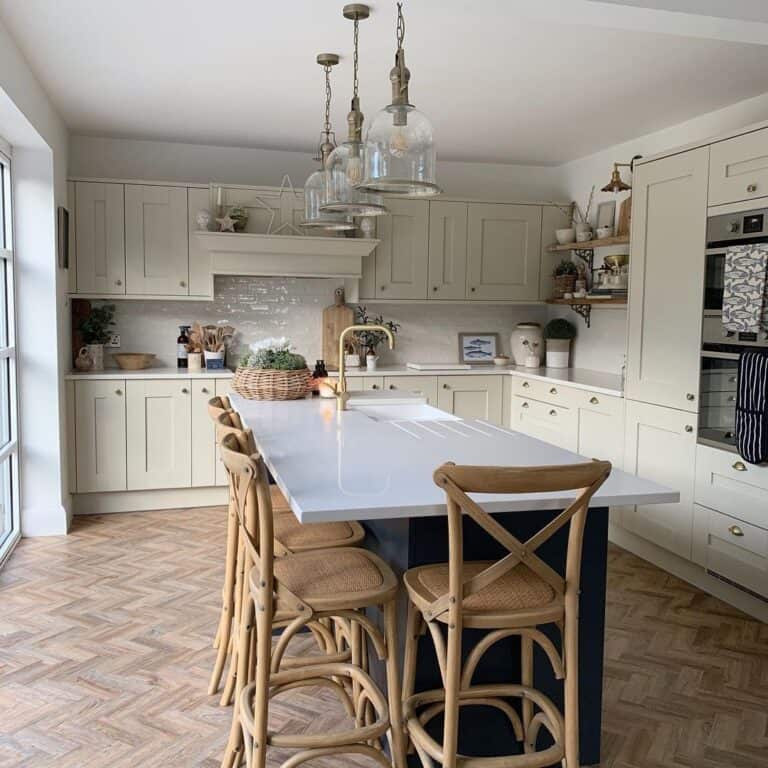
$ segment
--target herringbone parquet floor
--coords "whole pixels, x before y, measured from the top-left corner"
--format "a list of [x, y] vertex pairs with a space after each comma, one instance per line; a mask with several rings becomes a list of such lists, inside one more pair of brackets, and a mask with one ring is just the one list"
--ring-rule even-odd
[[[213, 657], [210, 635], [217, 619], [224, 526], [223, 508], [77, 518], [70, 537], [23, 540], [0, 575], [0, 768], [216, 768], [231, 715], [204, 693]], [[629, 554], [612, 547], [610, 558], [603, 767], [617, 768], [768, 768], [768, 628]], [[284, 696], [274, 714], [274, 727], [327, 732], [341, 722], [335, 700], [308, 691]], [[324, 766], [364, 765], [334, 760]]]

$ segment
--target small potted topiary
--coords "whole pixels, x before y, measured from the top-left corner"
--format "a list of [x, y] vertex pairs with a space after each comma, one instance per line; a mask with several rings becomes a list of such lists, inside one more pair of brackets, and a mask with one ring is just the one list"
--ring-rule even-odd
[[564, 293], [572, 293], [574, 289], [576, 280], [578, 276], [578, 270], [576, 264], [568, 258], [560, 262], [555, 268], [553, 272], [554, 298], [563, 298]]
[[571, 341], [576, 337], [576, 327], [570, 322], [563, 318], [555, 318], [546, 325], [544, 331], [546, 342], [546, 366], [554, 368], [567, 368], [569, 364], [569, 358]]
[[[89, 315], [79, 322], [78, 329], [84, 343], [87, 356], [92, 362], [90, 370], [97, 371], [103, 371], [103, 346], [108, 343], [112, 334], [112, 329], [114, 325], [115, 304], [104, 304], [90, 309]], [[83, 355], [82, 349], [79, 355]]]

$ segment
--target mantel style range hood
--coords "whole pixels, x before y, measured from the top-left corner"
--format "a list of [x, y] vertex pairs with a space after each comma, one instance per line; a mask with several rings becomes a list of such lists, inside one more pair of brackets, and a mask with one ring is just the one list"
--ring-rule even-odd
[[355, 238], [302, 236], [199, 231], [194, 233], [200, 247], [211, 252], [212, 274], [217, 275], [284, 276], [325, 278], [330, 277], [359, 279], [362, 275], [362, 259], [373, 251], [380, 241], [372, 238]]

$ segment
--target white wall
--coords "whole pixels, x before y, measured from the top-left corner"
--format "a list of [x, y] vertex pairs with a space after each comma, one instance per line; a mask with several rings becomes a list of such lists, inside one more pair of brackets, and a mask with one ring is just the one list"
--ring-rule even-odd
[[[93, 178], [122, 178], [204, 183], [215, 181], [236, 184], [279, 186], [284, 174], [289, 174], [295, 187], [301, 187], [308, 176], [317, 168], [308, 154], [303, 153], [152, 141], [129, 140], [73, 135], [70, 140], [69, 175]], [[481, 163], [438, 162], [438, 180], [447, 194], [496, 199], [527, 201], [542, 201], [561, 198], [562, 189], [560, 174], [555, 167], [505, 165]]]
[[61, 369], [69, 364], [69, 313], [66, 305], [66, 274], [56, 267], [55, 211], [57, 205], [66, 205], [66, 178], [68, 159], [68, 134], [65, 126], [4, 26], [0, 23], [0, 134], [11, 144], [14, 206], [14, 243], [17, 271], [16, 293], [18, 312], [17, 338], [19, 371], [21, 522], [24, 535], [60, 534], [66, 532], [69, 521], [69, 500], [65, 486], [66, 475], [64, 397]]
[[[617, 200], [617, 214], [620, 203], [629, 193], [616, 194], [598, 192], [609, 180], [613, 162], [628, 162], [636, 154], [649, 156], [745, 127], [768, 119], [768, 93], [698, 117], [681, 124], [608, 148], [590, 156], [562, 165], [558, 169], [567, 199], [573, 199], [585, 206], [592, 184], [597, 186], [593, 215], [598, 203], [604, 200]], [[587, 329], [577, 314], [559, 309], [550, 311], [550, 316], [566, 316], [578, 324], [579, 336], [574, 345], [573, 366], [618, 372], [622, 355], [626, 347], [626, 310], [601, 309], [592, 311], [592, 328]], [[625, 181], [632, 181], [627, 169], [623, 169]], [[617, 248], [604, 254], [621, 250]]]

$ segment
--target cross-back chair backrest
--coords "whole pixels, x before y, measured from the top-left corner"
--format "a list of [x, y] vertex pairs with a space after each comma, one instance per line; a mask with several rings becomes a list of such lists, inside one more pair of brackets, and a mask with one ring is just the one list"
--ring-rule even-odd
[[216, 440], [219, 445], [225, 435], [234, 435], [238, 442], [241, 450], [247, 454], [257, 453], [252, 431], [244, 425], [239, 415], [233, 411], [225, 411], [217, 416], [215, 420], [216, 428]]
[[[557, 595], [563, 595], [570, 589], [578, 590], [584, 527], [590, 499], [610, 474], [611, 464], [605, 461], [595, 461], [587, 463], [557, 466], [523, 467], [493, 467], [463, 466], [445, 463], [434, 472], [434, 482], [446, 492], [448, 515], [449, 547], [449, 591], [433, 602], [428, 613], [435, 618], [455, 605], [460, 611], [464, 600], [491, 585], [522, 562], [537, 575], [550, 585]], [[550, 522], [543, 522], [541, 528], [526, 541], [520, 541], [467, 494], [509, 494], [558, 492], [576, 490], [576, 498]], [[505, 556], [470, 578], [465, 579], [463, 573], [463, 543], [462, 516], [466, 514], [509, 552]], [[565, 579], [540, 558], [535, 551], [570, 521]]]
[[209, 415], [214, 422], [223, 414], [233, 412], [229, 398], [225, 396], [214, 396], [208, 400], [207, 406]]

